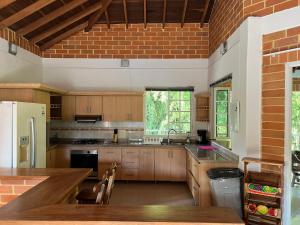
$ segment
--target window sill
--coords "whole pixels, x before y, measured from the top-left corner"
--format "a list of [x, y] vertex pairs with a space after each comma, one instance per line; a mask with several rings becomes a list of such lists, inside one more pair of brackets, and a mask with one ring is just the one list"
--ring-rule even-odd
[[220, 146], [225, 148], [231, 151], [232, 149], [231, 144], [231, 140], [229, 139], [217, 139], [213, 141], [215, 143]]

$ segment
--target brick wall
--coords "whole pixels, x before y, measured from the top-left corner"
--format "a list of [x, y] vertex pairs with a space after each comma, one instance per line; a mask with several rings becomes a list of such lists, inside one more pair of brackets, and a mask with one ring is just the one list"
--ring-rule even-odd
[[[284, 161], [284, 137], [285, 99], [285, 63], [300, 60], [300, 51], [295, 49], [300, 45], [300, 26], [292, 29], [282, 31], [269, 34], [263, 36], [263, 51], [265, 55], [263, 56], [263, 75], [262, 80], [263, 84], [262, 89], [262, 137], [261, 141], [262, 151], [262, 159], [270, 159]], [[289, 52], [281, 52], [282, 50], [286, 50], [289, 49]], [[269, 53], [274, 53], [274, 55], [266, 55]]]
[[7, 28], [3, 29], [0, 29], [0, 38], [2, 38], [8, 41], [16, 44], [22, 48], [27, 50], [37, 55], [41, 56], [41, 52], [38, 46], [35, 45], [31, 43], [26, 39], [22, 37], [18, 36], [17, 36], [15, 32]]
[[146, 31], [143, 24], [131, 24], [127, 30], [124, 25], [112, 25], [110, 30], [104, 25], [94, 25], [92, 30], [88, 33], [80, 32], [62, 41], [43, 53], [43, 56], [49, 58], [136, 58], [207, 58], [209, 41], [208, 24], [201, 28], [199, 24], [185, 24], [182, 29], [179, 24], [167, 24], [164, 30], [161, 28], [161, 24], [148, 24]]
[[27, 191], [41, 182], [47, 178], [43, 177], [30, 179], [26, 179], [15, 177], [11, 177], [9, 178], [0, 178], [0, 207], [4, 205], [13, 200], [26, 191]]
[[209, 32], [210, 40], [210, 55], [219, 47], [219, 45], [227, 39], [245, 19], [250, 16], [263, 16], [271, 14], [287, 9], [295, 7], [300, 5], [300, 0], [230, 0], [232, 1], [224, 0], [218, 0], [215, 4], [210, 21], [210, 28]]

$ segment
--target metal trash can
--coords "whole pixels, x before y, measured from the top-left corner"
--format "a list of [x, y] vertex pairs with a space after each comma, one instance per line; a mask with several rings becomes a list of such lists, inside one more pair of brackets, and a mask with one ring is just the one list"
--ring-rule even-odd
[[243, 201], [243, 173], [240, 169], [236, 168], [213, 168], [215, 169], [210, 169], [207, 173], [210, 180], [210, 185], [213, 202], [214, 206], [223, 207], [228, 207], [232, 208], [239, 214], [242, 219], [243, 215], [242, 205]]

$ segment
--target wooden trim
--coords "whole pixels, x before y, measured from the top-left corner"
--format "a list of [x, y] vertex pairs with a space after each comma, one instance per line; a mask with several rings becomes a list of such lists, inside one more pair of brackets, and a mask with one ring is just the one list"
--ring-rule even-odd
[[188, 0], [185, 0], [184, 3], [184, 5], [182, 15], [181, 24], [181, 28], [183, 28], [185, 20], [186, 12], [187, 8]]
[[26, 7], [20, 11], [1, 21], [0, 24], [0, 29], [2, 29], [11, 25], [12, 25], [26, 17], [38, 11], [42, 8], [54, 2], [56, 0], [40, 0]]
[[144, 29], [146, 29], [147, 23], [147, 0], [144, 0], [143, 9], [144, 7]]
[[164, 29], [166, 21], [167, 6], [167, 0], [164, 0], [163, 12], [163, 16], [162, 27]]
[[83, 96], [111, 96], [118, 95], [132, 96], [136, 95], [141, 96], [139, 95], [144, 95], [144, 92], [136, 92], [132, 91], [128, 92], [126, 91], [122, 91], [118, 92], [118, 91], [113, 92], [109, 91], [104, 91], [86, 92], [71, 92], [73, 91], [65, 93], [65, 95]]
[[69, 3], [53, 11], [41, 18], [37, 20], [32, 23], [28, 24], [27, 26], [23, 27], [16, 31], [16, 33], [22, 36], [26, 35], [27, 34], [49, 22], [53, 20], [71, 10], [79, 6], [88, 1], [89, 0], [75, 0], [77, 1], [72, 1]]
[[197, 93], [193, 96], [198, 97], [203, 97], [201, 96], [206, 97], [210, 97], [210, 94], [208, 92], [205, 92], [201, 93]]
[[105, 14], [107, 24], [107, 28], [110, 29], [110, 21], [109, 16], [107, 11], [106, 9]]
[[49, 86], [41, 83], [0, 83], [0, 89], [33, 89], [50, 92], [52, 93], [63, 94], [67, 92], [64, 90], [58, 89], [54, 87]]
[[284, 165], [284, 163], [279, 161], [273, 160], [268, 160], [255, 158], [247, 157], [245, 158], [243, 158], [242, 161], [246, 164], [250, 163], [254, 163], [266, 165], [270, 165], [274, 166], [283, 167]]
[[34, 43], [36, 43], [52, 35], [66, 27], [83, 18], [89, 15], [102, 8], [101, 4], [94, 4], [79, 13], [71, 17], [70, 17], [61, 23], [60, 23], [41, 33], [33, 37], [30, 41]]
[[4, 8], [10, 4], [11, 4], [17, 0], [1, 0], [0, 5], [0, 9]]
[[86, 32], [90, 31], [95, 23], [97, 22], [102, 15], [107, 9], [111, 3], [113, 1], [111, 0], [103, 0], [102, 6], [99, 10], [99, 11], [93, 14], [90, 18], [88, 22], [88, 24], [86, 28], [85, 29]]
[[209, 5], [210, 1], [211, 0], [206, 0], [203, 14], [201, 20], [201, 27], [203, 27], [206, 15], [207, 15]]
[[46, 43], [41, 46], [40, 49], [43, 51], [49, 48], [57, 43], [79, 31], [84, 29], [88, 24], [87, 20], [86, 22], [84, 22], [71, 29], [64, 33], [60, 35]]
[[123, 2], [124, 16], [126, 25], [126, 29], [128, 29], [128, 20], [127, 7], [126, 0], [123, 0]]

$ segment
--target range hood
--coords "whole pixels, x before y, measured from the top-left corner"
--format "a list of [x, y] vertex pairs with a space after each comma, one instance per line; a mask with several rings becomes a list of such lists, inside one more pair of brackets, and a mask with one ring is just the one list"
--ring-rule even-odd
[[74, 118], [76, 122], [81, 123], [96, 123], [98, 121], [102, 121], [102, 115], [75, 115], [75, 118]]

